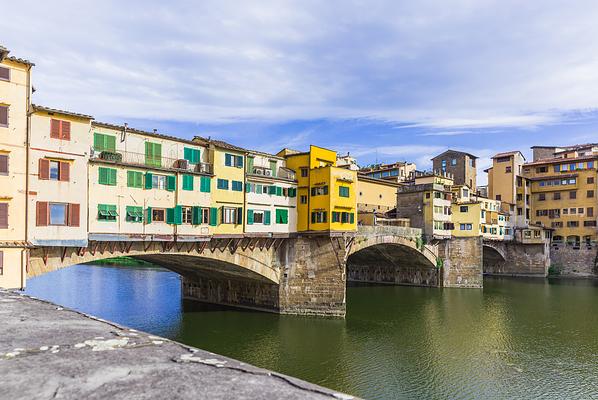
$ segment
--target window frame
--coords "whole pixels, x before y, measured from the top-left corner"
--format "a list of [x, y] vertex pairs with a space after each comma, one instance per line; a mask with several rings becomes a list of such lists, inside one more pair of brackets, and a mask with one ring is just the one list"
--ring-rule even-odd
[[[48, 226], [68, 226], [68, 203], [52, 202], [48, 202]], [[56, 206], [59, 206], [63, 208], [64, 212], [64, 218], [63, 216], [64, 222], [62, 223], [53, 223], [52, 220], [52, 208]]]
[[9, 118], [10, 116], [10, 106], [6, 104], [0, 104], [0, 109], [6, 109], [6, 123], [2, 123], [0, 120], [0, 127], [8, 128], [10, 124]]

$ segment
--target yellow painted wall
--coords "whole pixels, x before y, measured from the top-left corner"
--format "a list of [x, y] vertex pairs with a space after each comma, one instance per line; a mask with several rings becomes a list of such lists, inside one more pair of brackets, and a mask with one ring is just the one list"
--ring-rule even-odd
[[397, 203], [397, 185], [390, 185], [385, 181], [376, 182], [358, 175], [356, 188], [357, 194], [357, 203], [359, 211], [374, 211], [385, 212], [395, 208]]
[[[215, 176], [212, 181], [212, 207], [218, 208], [218, 224], [213, 231], [216, 234], [244, 234], [244, 224], [223, 224], [221, 220], [221, 207], [229, 207], [242, 208], [243, 222], [246, 217], [244, 208], [245, 194], [245, 190], [239, 191], [232, 191], [232, 180], [239, 181], [243, 183], [246, 181], [245, 176], [245, 168], [246, 158], [243, 152], [228, 149], [219, 147], [212, 147], [211, 150], [213, 155], [214, 171]], [[243, 167], [225, 166], [225, 154], [230, 154], [243, 157]], [[217, 179], [225, 179], [229, 181], [229, 190], [217, 189]]]
[[[479, 202], [477, 203], [452, 204], [452, 220], [454, 224], [454, 228], [452, 231], [452, 235], [456, 237], [474, 237], [480, 235], [481, 206]], [[461, 230], [460, 228], [461, 224], [472, 224], [472, 230]], [[464, 207], [468, 209], [464, 212], [460, 210]]]

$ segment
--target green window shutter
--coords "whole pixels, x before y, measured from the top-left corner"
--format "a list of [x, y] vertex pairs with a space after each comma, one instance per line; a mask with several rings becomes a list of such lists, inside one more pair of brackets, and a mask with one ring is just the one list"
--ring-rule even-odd
[[254, 157], [248, 157], [247, 160], [247, 164], [246, 169], [247, 173], [253, 173]]
[[146, 165], [158, 167], [162, 166], [161, 165], [161, 144], [159, 143], [145, 142], [145, 151]]
[[201, 176], [200, 187], [200, 191], [205, 193], [209, 193], [211, 190], [211, 177]]
[[105, 149], [106, 150], [113, 152], [116, 152], [116, 137], [114, 136], [109, 135], [105, 135], [105, 139], [104, 143]]
[[289, 188], [288, 193], [290, 198], [291, 197], [296, 197], [296, 188]]
[[115, 169], [109, 169], [109, 185], [111, 185], [115, 186], [117, 182], [117, 170]]
[[269, 186], [268, 191], [269, 194], [272, 195], [276, 194], [277, 189], [276, 186]]
[[178, 205], [173, 208], [174, 213], [174, 219], [173, 223], [176, 225], [181, 225], [182, 223], [182, 206], [180, 205]]
[[174, 176], [167, 176], [167, 185], [166, 189], [169, 191], [175, 191], [176, 189], [176, 177]]
[[236, 167], [241, 168], [243, 168], [243, 156], [236, 156], [237, 161], [236, 163]]
[[192, 224], [195, 225], [200, 225], [202, 221], [201, 220], [202, 214], [201, 207], [197, 206], [193, 206], [192, 209]]
[[209, 226], [217, 226], [218, 220], [217, 222], [218, 209], [214, 207], [211, 207], [210, 210]]
[[138, 188], [142, 188], [143, 186], [143, 174], [140, 172], [136, 172], [135, 175], [135, 187]]
[[243, 223], [243, 209], [242, 207], [238, 207], [237, 210], [237, 221], [236, 221], [239, 225]]
[[192, 151], [193, 149], [185, 147], [184, 150], [184, 159], [190, 162], [192, 162]]
[[282, 223], [284, 224], [288, 224], [288, 210], [281, 210], [283, 211], [282, 214]]
[[281, 210], [277, 209], [275, 211], [275, 223], [277, 224], [281, 223], [280, 220]]
[[339, 196], [342, 197], [349, 197], [349, 187], [343, 186], [339, 186]]
[[247, 225], [252, 225], [254, 220], [253, 214], [253, 210], [249, 209], [247, 211]]
[[174, 224], [174, 216], [175, 212], [174, 208], [167, 208], [166, 211], [166, 220], [167, 224]]
[[104, 147], [104, 135], [103, 135], [99, 133], [94, 133], [94, 149], [98, 151], [102, 151]]
[[266, 225], [270, 225], [271, 219], [271, 211], [267, 210], [265, 211], [264, 212], [264, 224]]
[[185, 159], [191, 163], [196, 164], [200, 162], [200, 150], [191, 148], [184, 147], [184, 159]]
[[251, 191], [251, 184], [247, 182], [245, 184], [245, 192], [248, 193]]
[[182, 189], [185, 190], [193, 190], [193, 177], [194, 176], [185, 174], [183, 177]]
[[145, 175], [145, 189], [152, 189], [153, 187], [153, 174], [150, 172], [146, 172]]
[[276, 187], [276, 195], [278, 196], [282, 196], [282, 187]]
[[225, 156], [225, 166], [232, 166], [232, 159], [233, 155], [226, 153]]
[[355, 215], [354, 213], [350, 213], [350, 222], [352, 225], [355, 221]]
[[107, 168], [101, 167], [99, 167], [98, 172], [99, 175], [98, 180], [99, 184], [103, 184], [104, 185], [108, 184], [108, 172]]
[[146, 224], [147, 224], [151, 223], [152, 219], [152, 211], [151, 207], [147, 207], [146, 212]]
[[277, 175], [277, 162], [275, 161], [270, 161], [270, 169], [273, 177], [276, 177]]
[[135, 186], [136, 182], [136, 172], [134, 171], [127, 171], [127, 187], [137, 187]]

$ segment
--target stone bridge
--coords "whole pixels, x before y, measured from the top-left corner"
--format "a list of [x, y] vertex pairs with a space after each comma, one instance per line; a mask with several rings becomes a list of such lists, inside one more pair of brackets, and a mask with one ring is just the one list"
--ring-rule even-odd
[[357, 232], [332, 235], [302, 234], [292, 237], [206, 237], [190, 242], [179, 242], [174, 238], [156, 238], [150, 241], [114, 241], [90, 240], [87, 247], [33, 247], [30, 251], [28, 273], [30, 277], [68, 266], [122, 256], [128, 256], [160, 265], [182, 275], [183, 297], [207, 302], [291, 314], [345, 316], [346, 280], [354, 281], [434, 286], [461, 286], [481, 287], [481, 259], [473, 268], [475, 279], [463, 277], [463, 263], [454, 258], [463, 256], [462, 252], [453, 253], [449, 241], [424, 244], [421, 239], [421, 229], [394, 227], [359, 227]]
[[500, 241], [483, 239], [483, 266], [484, 274], [491, 275], [526, 276], [534, 276], [545, 277], [551, 264], [549, 243], [546, 241], [535, 243], [523, 243], [512, 241]]

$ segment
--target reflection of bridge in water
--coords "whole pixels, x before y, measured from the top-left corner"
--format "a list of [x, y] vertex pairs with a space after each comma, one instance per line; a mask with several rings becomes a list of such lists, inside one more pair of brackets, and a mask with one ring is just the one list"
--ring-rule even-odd
[[450, 239], [424, 244], [421, 239], [421, 229], [388, 226], [384, 227], [359, 227], [357, 232], [330, 236], [306, 234], [289, 237], [264, 236], [206, 237], [196, 241], [181, 242], [171, 238], [156, 238], [152, 241], [104, 241], [90, 240], [88, 247], [39, 247], [32, 249], [29, 274], [33, 276], [72, 265], [121, 256], [129, 256], [157, 264], [176, 272], [182, 276], [183, 292], [184, 297], [206, 302], [295, 314], [344, 316], [345, 310], [345, 297], [346, 281], [404, 284], [438, 287], [482, 287], [482, 242], [480, 238]]

